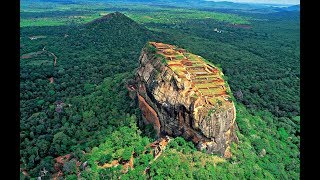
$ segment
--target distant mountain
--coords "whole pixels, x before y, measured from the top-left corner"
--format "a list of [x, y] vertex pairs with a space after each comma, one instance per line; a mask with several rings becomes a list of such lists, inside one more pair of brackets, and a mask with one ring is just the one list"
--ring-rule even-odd
[[[90, 43], [94, 42], [93, 46], [102, 46], [106, 47], [113, 45], [113, 47], [111, 48], [128, 47], [132, 48], [138, 44], [142, 47], [147, 40], [152, 36], [152, 33], [147, 29], [120, 12], [114, 12], [116, 13], [111, 13], [94, 20], [88, 23], [83, 25], [75, 34], [83, 37], [78, 37], [83, 41], [90, 41]], [[82, 38], [87, 37], [89, 38]], [[109, 48], [102, 48], [107, 49]]]
[[259, 9], [260, 11], [264, 10], [262, 11], [269, 12], [296, 12], [300, 11], [300, 5], [292, 5], [294, 6], [282, 7], [275, 7], [273, 6], [261, 9]]
[[78, 2], [75, 0], [20, 0], [20, 2], [49, 2], [53, 3], [66, 4], [75, 4]]
[[270, 13], [284, 11], [300, 11], [300, 5], [289, 6], [285, 5], [266, 4], [254, 3], [241, 3], [226, 1], [222, 1], [200, 0], [21, 0], [21, 2], [53, 2], [61, 4], [87, 3], [92, 2], [118, 3], [139, 4], [158, 6], [165, 7], [172, 7], [193, 8], [197, 8], [205, 10], [218, 10], [234, 12], [238, 12], [261, 13]]
[[300, 11], [300, 5], [292, 5], [294, 6], [290, 6], [285, 9], [288, 11]]
[[[92, 21], [86, 24], [88, 25], [92, 24], [97, 25], [101, 25], [101, 23], [110, 23], [110, 21], [114, 22], [116, 23], [112, 25], [117, 25], [118, 23], [123, 21], [124, 22], [131, 24], [129, 25], [139, 26], [136, 22], [131, 19], [123, 14], [124, 13], [117, 12], [113, 12], [115, 13], [110, 13], [99, 18]], [[140, 28], [142, 28], [141, 26]]]

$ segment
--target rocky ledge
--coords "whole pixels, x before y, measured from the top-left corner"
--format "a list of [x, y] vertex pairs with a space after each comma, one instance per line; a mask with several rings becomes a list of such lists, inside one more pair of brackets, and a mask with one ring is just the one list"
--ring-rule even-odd
[[149, 42], [142, 50], [140, 58], [140, 64], [136, 75], [135, 90], [140, 108], [142, 112], [144, 123], [152, 123], [158, 135], [182, 136], [186, 139], [194, 142], [199, 150], [209, 153], [217, 153], [227, 158], [231, 157], [230, 146], [232, 141], [238, 142], [235, 132], [235, 126], [236, 112], [234, 104], [230, 95], [230, 89], [227, 83], [223, 78], [223, 74], [221, 70], [201, 57], [193, 54], [181, 48], [167, 44], [153, 42]]

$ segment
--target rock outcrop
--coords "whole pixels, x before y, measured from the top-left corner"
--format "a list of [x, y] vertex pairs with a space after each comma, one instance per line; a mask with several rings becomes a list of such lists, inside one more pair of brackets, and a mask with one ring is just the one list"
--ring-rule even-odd
[[172, 45], [153, 42], [149, 42], [141, 52], [140, 60], [140, 66], [137, 71], [135, 89], [140, 108], [143, 115], [144, 122], [153, 124], [158, 135], [165, 134], [175, 137], [180, 136], [192, 141], [196, 144], [199, 150], [204, 150], [208, 153], [217, 153], [227, 157], [231, 157], [230, 147], [230, 143], [237, 140], [234, 130], [235, 126], [236, 110], [229, 94], [231, 89], [223, 79], [223, 74], [220, 69], [211, 64], [201, 57], [190, 53], [185, 50]]

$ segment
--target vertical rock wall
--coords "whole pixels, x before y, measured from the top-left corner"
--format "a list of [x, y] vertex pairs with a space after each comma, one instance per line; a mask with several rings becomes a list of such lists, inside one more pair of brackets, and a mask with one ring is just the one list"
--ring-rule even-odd
[[137, 94], [140, 108], [146, 123], [152, 123], [158, 134], [162, 133], [172, 136], [181, 136], [188, 140], [193, 141], [197, 146], [199, 150], [204, 150], [210, 153], [218, 153], [227, 157], [231, 156], [229, 144], [237, 138], [234, 130], [236, 113], [234, 105], [230, 97], [226, 92], [230, 88], [225, 86], [225, 81], [220, 77], [224, 75], [219, 69], [211, 65], [206, 64], [200, 57], [187, 52], [183, 49], [170, 45], [159, 43], [150, 43], [142, 51], [140, 58], [140, 66], [137, 71], [136, 78]]

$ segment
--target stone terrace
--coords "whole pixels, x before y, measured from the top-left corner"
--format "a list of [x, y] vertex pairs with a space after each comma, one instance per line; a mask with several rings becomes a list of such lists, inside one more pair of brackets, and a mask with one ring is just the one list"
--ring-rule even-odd
[[212, 65], [205, 62], [202, 57], [189, 53], [184, 49], [175, 47], [175, 46], [167, 44], [152, 42], [149, 43], [157, 49], [157, 53], [165, 57], [168, 66], [177, 76], [176, 78], [179, 83], [184, 84], [184, 89], [182, 93], [186, 96], [191, 94], [192, 91], [197, 95], [205, 98], [207, 104], [215, 105], [215, 103], [220, 102], [222, 103], [227, 101], [227, 98], [230, 97], [226, 92], [225, 81], [220, 77], [224, 74], [216, 67]]

